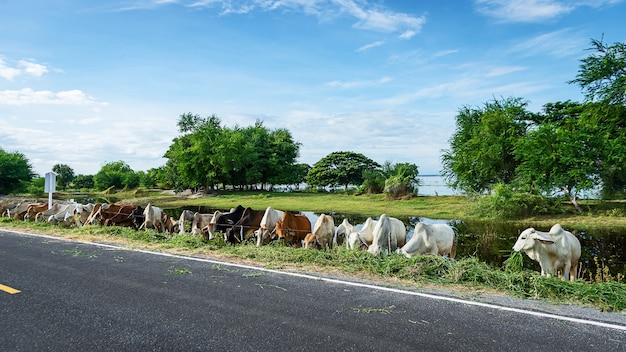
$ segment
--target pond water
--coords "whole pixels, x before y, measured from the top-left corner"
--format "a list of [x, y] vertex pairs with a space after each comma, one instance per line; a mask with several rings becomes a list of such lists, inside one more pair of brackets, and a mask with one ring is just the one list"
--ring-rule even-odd
[[[465, 222], [458, 220], [434, 219], [422, 217], [399, 218], [407, 226], [407, 240], [411, 238], [415, 226], [418, 222], [433, 223], [446, 223], [455, 228], [458, 238], [456, 258], [476, 257], [494, 267], [501, 267], [504, 261], [511, 255], [513, 246], [521, 232], [529, 227], [535, 227], [541, 231], [549, 231], [549, 228], [543, 228], [530, 224], [524, 227], [503, 223], [476, 221]], [[574, 229], [564, 228], [574, 233], [581, 242], [582, 254], [579, 263], [579, 277], [589, 280], [591, 274], [595, 274], [597, 269], [596, 260], [600, 267], [606, 267], [614, 278], [619, 274], [626, 277], [626, 235], [622, 229], [616, 228], [597, 229], [592, 232], [578, 232]], [[368, 217], [356, 214], [347, 214], [331, 213], [336, 226], [340, 224], [345, 217], [359, 231]], [[213, 213], [216, 209], [204, 207], [185, 207], [174, 209], [164, 209], [169, 215], [178, 218], [183, 209], [205, 213]], [[524, 255], [524, 267], [538, 271], [540, 270], [539, 264]], [[321, 213], [292, 211], [307, 216], [313, 225]]]

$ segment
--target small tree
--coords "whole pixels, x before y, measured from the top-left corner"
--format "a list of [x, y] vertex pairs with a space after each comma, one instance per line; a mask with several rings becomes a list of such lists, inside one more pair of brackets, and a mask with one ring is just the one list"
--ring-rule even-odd
[[8, 153], [0, 148], [0, 194], [6, 194], [25, 191], [31, 180], [35, 175], [32, 170], [32, 167], [25, 156], [21, 153], [17, 152], [13, 153]]
[[362, 154], [351, 152], [334, 152], [326, 156], [312, 166], [306, 177], [306, 182], [310, 185], [316, 187], [324, 187], [329, 186], [333, 187], [340, 186], [344, 186], [346, 190], [350, 185], [361, 185], [364, 180], [363, 175], [366, 170], [370, 170], [381, 167], [380, 165]]
[[139, 179], [129, 165], [122, 161], [115, 161], [103, 165], [101, 169], [94, 177], [94, 184], [96, 189], [100, 190], [104, 190], [112, 187], [118, 189], [126, 187], [136, 187], [139, 183]]
[[76, 189], [93, 189], [94, 187], [94, 176], [92, 175], [86, 175], [78, 174], [74, 179], [72, 183], [72, 186]]
[[57, 174], [56, 178], [56, 182], [58, 183], [62, 190], [66, 190], [67, 186], [74, 180], [74, 170], [67, 165], [63, 164], [56, 164], [52, 167], [52, 171]]
[[408, 163], [397, 163], [389, 170], [388, 177], [385, 182], [385, 186], [384, 190], [387, 195], [392, 198], [399, 198], [408, 195], [417, 195], [420, 182], [418, 178], [419, 173], [417, 165]]

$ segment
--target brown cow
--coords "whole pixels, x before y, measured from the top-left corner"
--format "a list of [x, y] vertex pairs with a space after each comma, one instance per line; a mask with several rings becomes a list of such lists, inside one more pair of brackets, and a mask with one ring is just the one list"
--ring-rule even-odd
[[281, 220], [276, 223], [275, 231], [279, 239], [284, 238], [287, 244], [292, 245], [298, 248], [302, 246], [302, 241], [306, 238], [307, 233], [311, 232], [311, 225], [310, 221], [306, 215], [298, 214], [294, 214], [288, 211], [285, 211]]
[[24, 220], [24, 217], [29, 206], [33, 204], [38, 204], [36, 203], [24, 202], [20, 202], [12, 208], [8, 208], [3, 212], [3, 216], [5, 214], [9, 217], [11, 217], [16, 218], [20, 220]]
[[49, 203], [34, 203], [29, 205], [24, 216], [24, 220], [33, 220], [36, 218], [37, 214], [47, 210], [48, 210]]
[[133, 205], [111, 204], [105, 203], [98, 207], [94, 207], [88, 223], [92, 224], [96, 222], [100, 222], [106, 226], [128, 226], [135, 227], [134, 221], [133, 212], [137, 206]]

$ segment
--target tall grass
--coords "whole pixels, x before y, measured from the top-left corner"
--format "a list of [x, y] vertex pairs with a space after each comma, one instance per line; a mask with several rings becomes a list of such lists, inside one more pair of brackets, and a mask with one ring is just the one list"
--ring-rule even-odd
[[425, 285], [464, 286], [470, 289], [488, 289], [524, 298], [547, 299], [554, 302], [589, 305], [605, 311], [622, 311], [626, 309], [626, 284], [615, 281], [606, 282], [597, 280], [572, 282], [540, 276], [537, 272], [523, 268], [523, 257], [521, 253], [514, 252], [501, 268], [493, 267], [473, 257], [453, 261], [439, 256], [417, 256], [409, 259], [397, 254], [375, 256], [363, 251], [350, 251], [344, 248], [335, 248], [329, 251], [298, 249], [279, 244], [257, 247], [253, 244], [231, 245], [226, 243], [218, 236], [215, 240], [205, 241], [198, 236], [184, 235], [169, 236], [151, 231], [137, 231], [133, 229], [117, 227], [88, 226], [80, 228], [65, 228], [45, 223], [29, 223], [0, 217], [0, 227], [13, 227], [39, 233], [46, 233], [71, 238], [99, 241], [115, 241], [137, 248], [170, 251], [195, 256], [207, 256], [249, 261], [264, 267], [328, 273], [369, 278], [375, 280], [390, 280], [407, 285]]

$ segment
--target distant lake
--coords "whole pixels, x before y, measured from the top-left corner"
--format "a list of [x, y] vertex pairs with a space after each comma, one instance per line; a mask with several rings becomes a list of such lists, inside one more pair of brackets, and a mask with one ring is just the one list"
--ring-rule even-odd
[[448, 195], [460, 195], [461, 193], [455, 191], [447, 185], [444, 177], [440, 175], [420, 175], [418, 178], [420, 179], [421, 185], [419, 186], [418, 195], [425, 196]]

